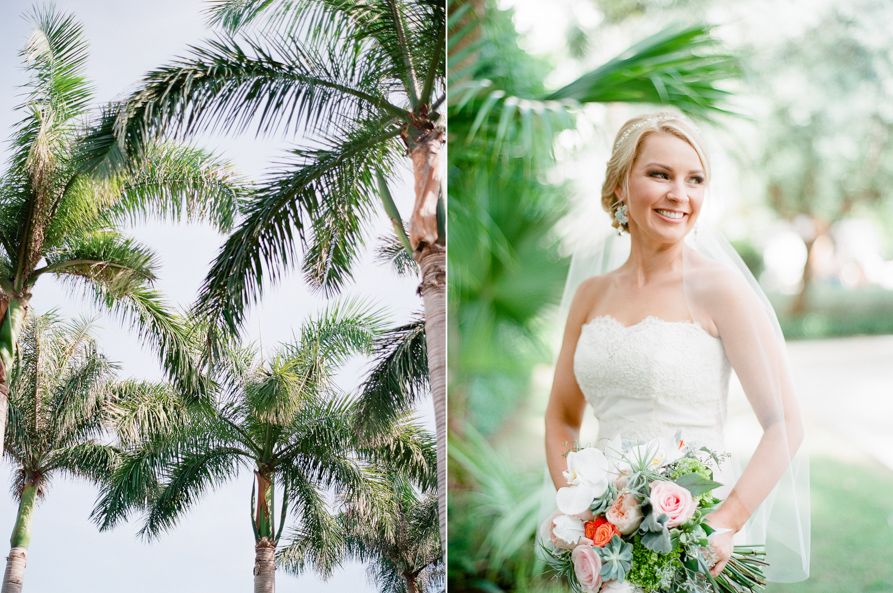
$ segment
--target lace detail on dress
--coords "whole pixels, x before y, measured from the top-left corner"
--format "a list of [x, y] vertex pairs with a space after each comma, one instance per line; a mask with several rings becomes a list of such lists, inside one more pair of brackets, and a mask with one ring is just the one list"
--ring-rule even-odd
[[599, 440], [619, 435], [626, 439], [648, 439], [672, 436], [681, 428], [685, 439], [703, 441], [723, 451], [723, 428], [725, 421], [730, 368], [721, 340], [712, 336], [695, 322], [668, 322], [652, 316], [628, 328], [611, 316], [601, 316], [584, 325], [574, 357], [574, 371], [579, 385], [599, 421]]

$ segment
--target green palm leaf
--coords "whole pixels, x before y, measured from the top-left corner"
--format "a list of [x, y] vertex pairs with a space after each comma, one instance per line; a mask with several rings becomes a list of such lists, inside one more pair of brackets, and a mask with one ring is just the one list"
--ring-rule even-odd
[[280, 173], [259, 189], [256, 200], [245, 208], [245, 219], [224, 245], [212, 266], [200, 291], [197, 313], [210, 320], [211, 327], [223, 326], [235, 333], [244, 319], [250, 303], [260, 298], [265, 282], [277, 280], [281, 269], [292, 265], [298, 245], [309, 244], [304, 263], [305, 276], [312, 285], [331, 293], [344, 283], [362, 240], [364, 214], [372, 211], [375, 165], [383, 165], [390, 171], [390, 164], [396, 157], [396, 145], [386, 141], [397, 132], [381, 133], [377, 126], [371, 125], [326, 149], [294, 151], [297, 167]]
[[363, 435], [375, 434], [402, 416], [426, 394], [428, 389], [427, 345], [426, 346], [424, 319], [418, 315], [411, 323], [388, 330], [378, 337], [375, 349], [376, 360], [365, 381], [358, 403], [358, 425]]

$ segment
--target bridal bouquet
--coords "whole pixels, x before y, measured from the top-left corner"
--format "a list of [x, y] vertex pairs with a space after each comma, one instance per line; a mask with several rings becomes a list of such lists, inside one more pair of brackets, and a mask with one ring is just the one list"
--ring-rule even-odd
[[624, 446], [619, 438], [609, 442], [604, 453], [594, 447], [575, 450], [567, 454], [567, 487], [560, 488], [556, 496], [558, 512], [552, 519], [552, 548], [546, 547], [548, 565], [558, 578], [565, 578], [575, 591], [587, 593], [658, 593], [730, 593], [742, 591], [763, 591], [765, 584], [762, 569], [764, 552], [753, 547], [737, 546], [724, 570], [715, 578], [708, 573], [714, 561], [708, 539], [713, 530], [706, 522], [706, 516], [722, 502], [713, 496], [713, 490], [721, 484], [713, 480], [713, 467], [721, 462], [721, 457], [706, 447], [688, 445], [678, 438]]

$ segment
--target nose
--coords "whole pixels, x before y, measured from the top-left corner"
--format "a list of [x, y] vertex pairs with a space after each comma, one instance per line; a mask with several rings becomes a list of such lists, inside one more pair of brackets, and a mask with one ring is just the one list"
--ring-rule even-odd
[[678, 178], [671, 183], [667, 194], [667, 198], [673, 201], [680, 202], [684, 202], [688, 200], [686, 188], [684, 179]]

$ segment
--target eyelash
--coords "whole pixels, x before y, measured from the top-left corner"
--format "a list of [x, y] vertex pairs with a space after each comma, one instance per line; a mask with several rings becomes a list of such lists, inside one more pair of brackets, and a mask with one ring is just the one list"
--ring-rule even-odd
[[[649, 176], [658, 178], [667, 179], [670, 177], [666, 172], [660, 171], [653, 171], [649, 172]], [[689, 179], [696, 184], [701, 184], [704, 180], [701, 176], [695, 176]]]

